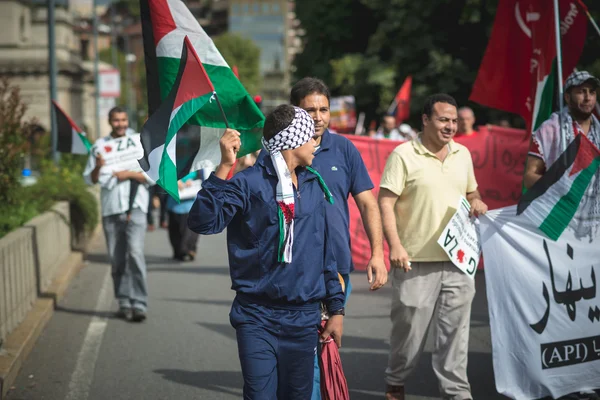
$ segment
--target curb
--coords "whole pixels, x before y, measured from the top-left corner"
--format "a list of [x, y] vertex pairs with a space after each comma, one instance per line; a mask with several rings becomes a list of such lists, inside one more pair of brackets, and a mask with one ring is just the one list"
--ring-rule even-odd
[[0, 351], [0, 400], [4, 399], [8, 391], [14, 382], [21, 368], [53, 314], [55, 306], [59, 300], [63, 298], [70, 283], [83, 267], [83, 252], [71, 252], [66, 260], [58, 270], [48, 290], [44, 293], [40, 294], [23, 320], [6, 338]]

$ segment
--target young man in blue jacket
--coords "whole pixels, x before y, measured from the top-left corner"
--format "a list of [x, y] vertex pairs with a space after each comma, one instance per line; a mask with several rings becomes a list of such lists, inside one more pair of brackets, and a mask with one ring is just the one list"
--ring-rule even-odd
[[263, 134], [263, 145], [270, 152], [252, 167], [237, 173], [230, 181], [225, 180], [234, 163], [241, 144], [238, 131], [227, 129], [221, 139], [221, 163], [205, 182], [190, 212], [188, 222], [190, 229], [201, 234], [216, 234], [226, 229], [232, 288], [237, 293], [230, 312], [230, 322], [236, 330], [239, 354], [244, 380], [244, 399], [310, 399], [312, 390], [314, 357], [319, 340], [318, 328], [321, 320], [320, 303], [324, 302], [331, 317], [320, 336], [321, 341], [332, 337], [340, 347], [343, 330], [344, 299], [330, 242], [328, 216], [333, 198], [320, 175], [309, 167], [314, 157], [315, 145], [313, 120], [307, 112], [297, 107], [283, 105], [276, 108], [266, 119]]

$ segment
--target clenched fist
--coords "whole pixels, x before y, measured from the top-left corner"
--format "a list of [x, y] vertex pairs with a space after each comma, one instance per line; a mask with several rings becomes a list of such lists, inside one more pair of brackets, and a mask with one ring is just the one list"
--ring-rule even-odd
[[238, 131], [231, 129], [226, 129], [223, 135], [220, 140], [221, 158], [221, 165], [231, 167], [235, 162], [237, 153], [241, 146], [240, 134]]

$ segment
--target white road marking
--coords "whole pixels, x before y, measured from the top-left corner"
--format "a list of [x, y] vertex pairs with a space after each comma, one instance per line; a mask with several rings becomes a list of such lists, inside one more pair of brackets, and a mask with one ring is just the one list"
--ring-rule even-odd
[[[107, 317], [94, 316], [89, 325], [80, 351], [77, 360], [76, 366], [71, 378], [67, 395], [65, 400], [85, 400], [89, 397], [89, 393], [93, 378], [95, 367], [103, 337], [107, 324]], [[110, 309], [112, 302], [112, 283], [109, 267], [107, 269], [96, 305], [95, 311], [99, 313], [107, 311]]]

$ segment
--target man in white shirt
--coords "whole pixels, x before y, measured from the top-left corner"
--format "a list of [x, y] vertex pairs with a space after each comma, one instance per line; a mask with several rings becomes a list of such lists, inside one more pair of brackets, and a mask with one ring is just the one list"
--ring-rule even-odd
[[146, 265], [144, 253], [144, 241], [147, 224], [147, 216], [149, 200], [148, 186], [153, 183], [144, 173], [133, 170], [119, 170], [107, 167], [101, 153], [117, 139], [135, 134], [128, 126], [128, 117], [126, 111], [118, 106], [109, 111], [109, 123], [112, 129], [111, 134], [96, 141], [88, 159], [87, 165], [83, 175], [88, 184], [100, 184], [101, 194], [102, 222], [111, 263], [115, 296], [119, 305], [118, 317], [138, 322], [145, 321], [147, 313], [147, 296]]

